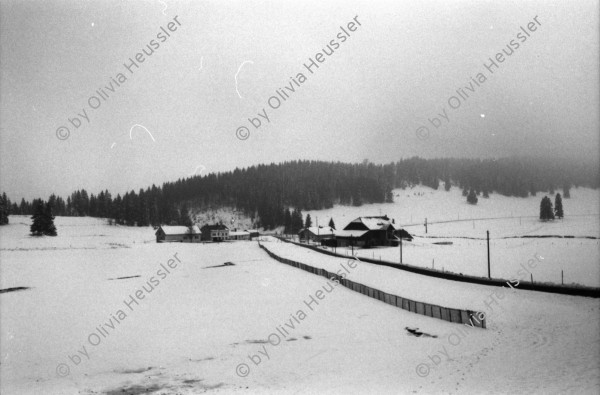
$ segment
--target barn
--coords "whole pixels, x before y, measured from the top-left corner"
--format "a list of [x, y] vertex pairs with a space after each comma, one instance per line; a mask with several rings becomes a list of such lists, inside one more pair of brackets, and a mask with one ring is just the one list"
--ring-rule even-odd
[[201, 242], [201, 233], [199, 228], [195, 225], [191, 227], [181, 226], [161, 226], [156, 230], [155, 234], [157, 243], [178, 242]]
[[298, 233], [301, 242], [311, 242], [319, 243], [323, 240], [332, 239], [335, 237], [334, 232], [336, 231], [328, 226], [320, 226], [316, 227], [302, 228]]
[[412, 236], [404, 230], [395, 227], [394, 220], [391, 220], [386, 216], [379, 216], [359, 217], [349, 223], [343, 230], [335, 232], [336, 244], [341, 247], [348, 246], [363, 247], [386, 246], [398, 246], [399, 238], [412, 240]]

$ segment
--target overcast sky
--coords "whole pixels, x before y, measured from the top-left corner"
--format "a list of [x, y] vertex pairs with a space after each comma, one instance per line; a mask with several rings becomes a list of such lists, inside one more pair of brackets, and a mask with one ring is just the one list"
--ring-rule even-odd
[[[511, 155], [546, 155], [594, 159], [599, 154], [599, 1], [271, 1], [221, 1], [129, 0], [111, 1], [1, 0], [0, 186], [13, 200], [58, 194], [64, 196], [81, 187], [95, 194], [104, 188], [116, 193], [186, 177], [259, 164], [299, 159], [386, 163], [405, 157], [495, 157]], [[339, 47], [310, 73], [303, 64], [308, 62], [334, 39]], [[491, 72], [484, 66], [513, 40], [520, 46]], [[153, 40], [155, 51], [130, 72], [124, 67]], [[246, 140], [239, 139], [235, 130], [247, 126], [250, 134]], [[64, 140], [57, 138], [57, 128], [68, 127], [70, 135]], [[277, 107], [277, 88], [290, 96]], [[523, 26], [529, 35], [523, 43], [517, 36]], [[263, 123], [257, 130], [247, 118], [259, 118]], [[340, 26], [350, 35], [343, 43], [339, 38]], [[171, 35], [162, 43], [161, 26]], [[530, 21], [536, 31], [526, 30]], [[96, 89], [108, 95], [101, 99]], [[307, 79], [300, 84], [298, 73]]]

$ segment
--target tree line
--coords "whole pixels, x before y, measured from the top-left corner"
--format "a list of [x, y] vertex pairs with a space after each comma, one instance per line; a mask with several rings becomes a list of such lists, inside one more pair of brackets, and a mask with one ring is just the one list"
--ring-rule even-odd
[[191, 177], [114, 196], [108, 189], [94, 195], [83, 189], [75, 191], [65, 199], [53, 194], [46, 200], [36, 199], [30, 202], [22, 199], [18, 205], [2, 195], [2, 212], [25, 215], [31, 215], [39, 204], [49, 203], [55, 216], [87, 216], [107, 218], [113, 223], [130, 226], [142, 226], [168, 224], [189, 225], [190, 213], [223, 207], [231, 207], [249, 216], [257, 226], [271, 229], [282, 225], [291, 230], [300, 227], [303, 218], [293, 211], [328, 209], [335, 204], [359, 206], [369, 203], [393, 202], [392, 189], [409, 187], [420, 184], [436, 189], [442, 184], [447, 191], [454, 186], [486, 197], [495, 192], [507, 196], [526, 197], [541, 192], [553, 193], [560, 188], [566, 192], [572, 187], [583, 186], [598, 189], [600, 180], [598, 166], [568, 160], [514, 157], [495, 159], [427, 159], [414, 157], [387, 164], [376, 164], [365, 161], [356, 164], [318, 161], [293, 161], [276, 164], [266, 164], [225, 172]]

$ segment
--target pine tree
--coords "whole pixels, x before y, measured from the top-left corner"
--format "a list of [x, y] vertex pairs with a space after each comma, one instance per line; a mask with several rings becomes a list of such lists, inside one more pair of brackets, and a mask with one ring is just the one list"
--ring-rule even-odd
[[546, 196], [541, 200], [540, 209], [540, 220], [546, 221], [548, 220], [552, 220], [555, 218], [551, 200], [548, 196]]
[[560, 193], [557, 193], [555, 199], [555, 216], [562, 219], [564, 216], [562, 201], [562, 198]]
[[310, 214], [309, 215], [308, 213], [306, 218], [304, 227], [307, 228], [313, 227], [312, 226], [312, 220]]
[[331, 217], [328, 225], [328, 226], [333, 229], [335, 230], [336, 228], [335, 229], [335, 224], [332, 218]]
[[289, 208], [284, 210], [284, 232], [285, 234], [289, 234], [293, 232], [291, 232], [292, 224], [292, 217]]
[[44, 235], [51, 236], [57, 236], [57, 231], [54, 222], [55, 217], [53, 215], [52, 210], [52, 206], [49, 201], [46, 205], [44, 212], [44, 224], [45, 222], [44, 231]]
[[301, 211], [300, 210], [296, 208], [292, 213], [291, 230], [292, 234], [297, 234], [303, 226], [302, 215]]
[[474, 190], [472, 189], [471, 189], [467, 197], [467, 202], [474, 205], [477, 204], [478, 200], [477, 196]]
[[5, 225], [9, 223], [9, 219], [8, 216], [10, 212], [11, 205], [10, 201], [7, 197], [6, 193], [2, 193], [0, 197], [0, 225]]
[[469, 192], [466, 186], [465, 186], [462, 192], [462, 196], [466, 196], [464, 197], [468, 196]]
[[[148, 226], [150, 223], [150, 211], [148, 203], [148, 199], [143, 189], [140, 189], [139, 194], [137, 205], [137, 209], [136, 213], [137, 215], [136, 220], [137, 226]], [[189, 224], [185, 222], [185, 226], [189, 226]], [[90, 205], [91, 207], [91, 200]]]
[[24, 215], [32, 214], [31, 209], [32, 209], [31, 205], [27, 203], [23, 197], [22, 199], [19, 206], [21, 214]]
[[445, 191], [449, 191], [451, 188], [451, 184], [450, 179], [447, 175], [444, 180], [444, 187]]
[[33, 221], [30, 227], [30, 231], [32, 236], [40, 236], [44, 234], [46, 224], [45, 217], [44, 207], [42, 203], [38, 203], [36, 207], [33, 215], [31, 218]]

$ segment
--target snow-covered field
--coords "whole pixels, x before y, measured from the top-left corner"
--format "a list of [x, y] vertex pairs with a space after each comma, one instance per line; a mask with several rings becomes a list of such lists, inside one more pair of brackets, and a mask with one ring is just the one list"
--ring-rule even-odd
[[[373, 216], [386, 214], [404, 226], [411, 224], [423, 224], [426, 217], [429, 223], [444, 221], [464, 220], [474, 218], [494, 218], [511, 217], [515, 219], [512, 223], [516, 233], [526, 234], [532, 229], [517, 227], [519, 217], [530, 217], [534, 219], [539, 217], [540, 202], [543, 196], [549, 196], [554, 204], [554, 196], [537, 192], [537, 196], [524, 198], [507, 197], [494, 193], [487, 199], [479, 196], [477, 205], [468, 204], [460, 189], [453, 186], [450, 191], [445, 191], [442, 187], [437, 190], [422, 186], [404, 189], [393, 189], [394, 203], [369, 204], [357, 207], [336, 205], [332, 209], [302, 212], [311, 214], [314, 223], [318, 216], [320, 225], [326, 225], [332, 216], [337, 226], [341, 227], [357, 217], [369, 215]], [[572, 216], [596, 216], [596, 222], [582, 230], [584, 235], [587, 231], [596, 231], [590, 235], [598, 235], [599, 230], [597, 217], [600, 212], [600, 191], [587, 188], [573, 188], [570, 193], [571, 199], [562, 199], [566, 219]], [[444, 230], [440, 225], [433, 225], [428, 228], [429, 235]], [[466, 222], [460, 230], [468, 232], [472, 229], [472, 222]], [[487, 228], [480, 228], [472, 233], [481, 237], [481, 231]], [[420, 226], [419, 233], [424, 233], [424, 227]], [[488, 229], [493, 233], [496, 229], [492, 227]], [[460, 236], [468, 235], [461, 232]], [[563, 190], [557, 190], [561, 195]]]
[[[253, 242], [210, 244], [155, 244], [152, 229], [113, 227], [91, 218], [56, 218], [59, 236], [55, 238], [29, 238], [27, 217], [11, 217], [11, 224], [0, 228], [0, 288], [31, 287], [25, 290], [0, 294], [1, 394], [136, 394], [148, 391], [158, 394], [235, 393], [549, 393], [597, 393], [600, 388], [599, 300], [516, 290], [491, 299], [491, 288], [412, 275], [396, 270], [359, 263], [349, 276], [382, 289], [440, 304], [487, 311], [490, 328], [481, 330], [413, 314], [340, 287], [332, 288], [325, 279], [274, 261]], [[270, 239], [263, 243], [282, 255], [314, 265], [330, 268], [348, 262]], [[404, 327], [415, 327], [435, 337], [410, 336]], [[317, 304], [310, 302], [320, 289], [325, 296]]]
[[[523, 281], [543, 282], [558, 284], [577, 284], [600, 288], [600, 244], [598, 239], [589, 239], [585, 236], [600, 237], [600, 191], [583, 188], [571, 190], [571, 198], [563, 200], [565, 219], [541, 223], [538, 218], [540, 200], [543, 195], [525, 198], [510, 198], [494, 194], [488, 199], [480, 197], [477, 205], [468, 205], [458, 188], [453, 188], [448, 192], [420, 186], [412, 189], [394, 190], [395, 202], [391, 204], [375, 204], [358, 207], [337, 206], [329, 210], [309, 212], [312, 218], [319, 218], [321, 223], [326, 224], [332, 216], [339, 230], [350, 221], [359, 216], [386, 214], [416, 237], [413, 241], [403, 243], [403, 262], [407, 264], [476, 276], [487, 277], [487, 260], [486, 231], [490, 231], [490, 256], [492, 277], [506, 279], [516, 278]], [[399, 262], [400, 255], [399, 247], [358, 250], [357, 256]], [[542, 262], [529, 272], [520, 271], [536, 253], [544, 258]], [[576, 238], [520, 238], [535, 235], [572, 236]], [[339, 248], [337, 252], [351, 254], [347, 249]], [[428, 221], [427, 234], [423, 225], [426, 216]], [[452, 241], [452, 245], [433, 244]]]

